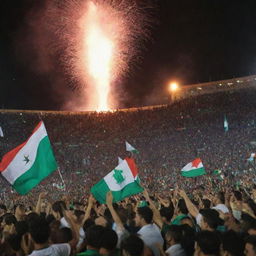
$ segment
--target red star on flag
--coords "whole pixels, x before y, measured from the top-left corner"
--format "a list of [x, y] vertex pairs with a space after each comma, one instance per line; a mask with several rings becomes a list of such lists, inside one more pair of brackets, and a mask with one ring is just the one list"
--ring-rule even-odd
[[196, 158], [192, 163], [192, 167], [198, 168], [198, 166], [201, 162], [201, 159], [200, 158]]

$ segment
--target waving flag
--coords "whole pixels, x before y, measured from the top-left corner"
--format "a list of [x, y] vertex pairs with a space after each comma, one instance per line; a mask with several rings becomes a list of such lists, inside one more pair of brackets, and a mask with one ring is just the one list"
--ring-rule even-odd
[[0, 164], [0, 172], [19, 194], [23, 195], [28, 193], [35, 186], [57, 169], [57, 164], [55, 160], [48, 136], [43, 122], [41, 121], [37, 126], [27, 141], [12, 150], [5, 155], [4, 156]]
[[189, 163], [184, 167], [183, 167], [181, 171], [181, 175], [185, 177], [195, 177], [200, 176], [206, 174], [205, 171], [205, 169], [200, 158], [196, 158], [195, 160]]

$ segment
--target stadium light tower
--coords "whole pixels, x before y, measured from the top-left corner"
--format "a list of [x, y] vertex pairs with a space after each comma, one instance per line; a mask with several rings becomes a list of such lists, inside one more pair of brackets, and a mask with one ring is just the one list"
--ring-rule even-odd
[[177, 82], [171, 82], [169, 85], [169, 90], [172, 92], [176, 92], [179, 88], [179, 86]]

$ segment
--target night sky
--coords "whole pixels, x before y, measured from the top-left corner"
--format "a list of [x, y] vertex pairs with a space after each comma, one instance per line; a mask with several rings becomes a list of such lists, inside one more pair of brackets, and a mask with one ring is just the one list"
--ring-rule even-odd
[[[167, 0], [157, 0], [154, 12], [154, 19], [151, 31], [151, 39], [147, 41], [141, 53], [142, 61], [133, 67], [133, 71], [122, 83], [125, 93], [124, 105], [128, 107], [143, 105], [152, 94], [156, 95], [166, 89], [166, 84], [171, 80], [177, 80], [182, 84], [187, 84], [211, 81], [249, 75], [256, 74], [256, 1], [206, 0], [181, 0], [177, 1]], [[54, 74], [46, 74], [42, 75], [28, 68], [29, 64], [29, 59], [20, 54], [22, 42], [22, 37], [21, 33], [26, 25], [28, 13], [39, 8], [39, 1], [31, 0], [0, 0], [0, 84], [1, 88], [0, 95], [0, 108], [31, 109], [45, 109], [60, 110], [68, 95], [74, 94], [68, 84], [62, 83], [61, 94], [54, 88], [53, 79]], [[56, 73], [61, 72], [57, 68]]]

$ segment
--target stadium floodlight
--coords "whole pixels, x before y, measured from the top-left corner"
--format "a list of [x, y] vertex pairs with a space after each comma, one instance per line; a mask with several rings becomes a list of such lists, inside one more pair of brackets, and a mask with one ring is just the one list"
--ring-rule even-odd
[[169, 85], [169, 89], [171, 92], [175, 92], [179, 89], [179, 85], [175, 82], [171, 82]]

